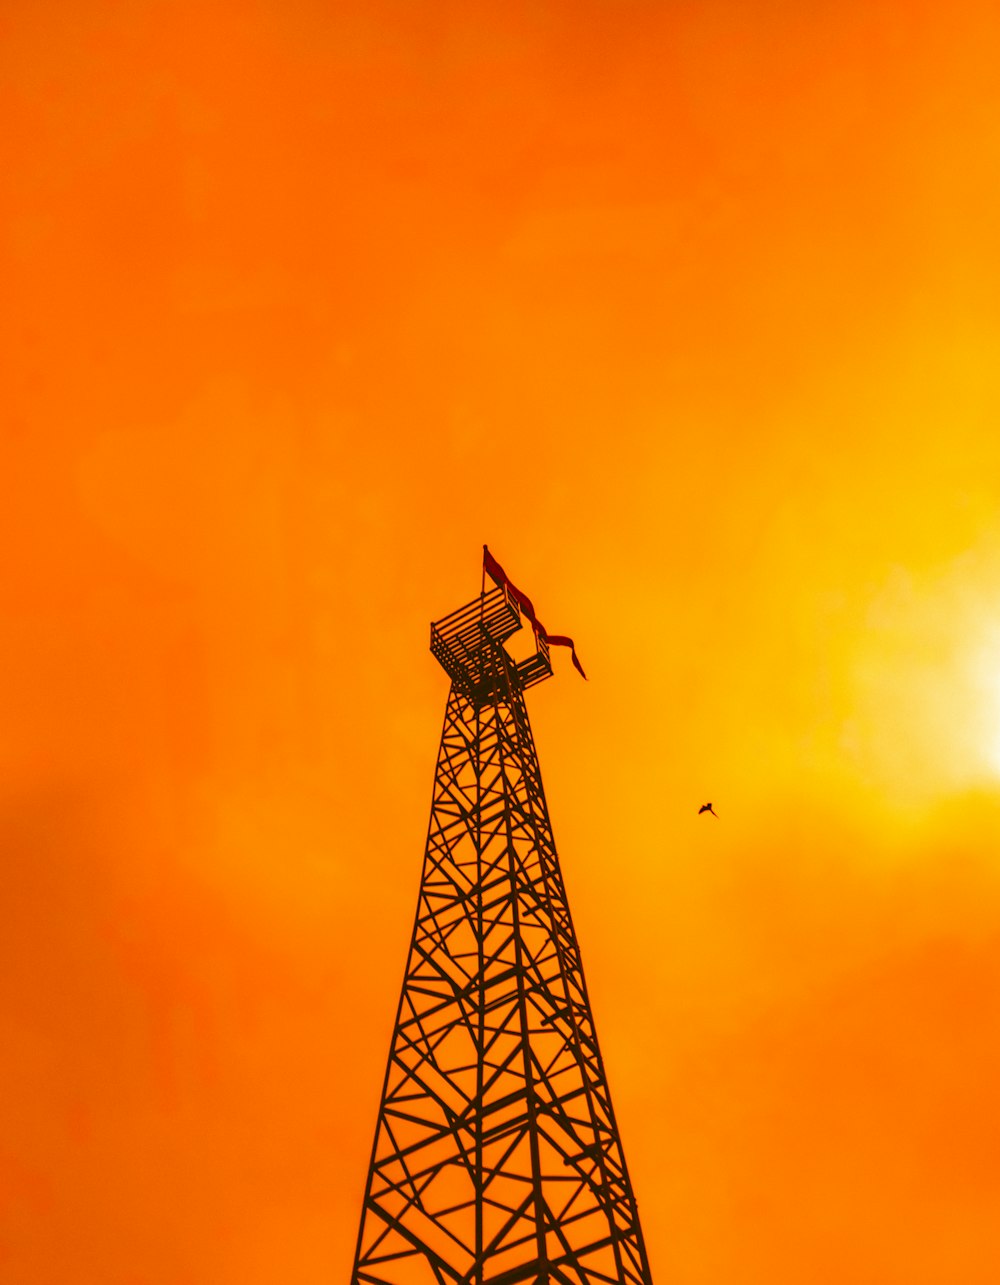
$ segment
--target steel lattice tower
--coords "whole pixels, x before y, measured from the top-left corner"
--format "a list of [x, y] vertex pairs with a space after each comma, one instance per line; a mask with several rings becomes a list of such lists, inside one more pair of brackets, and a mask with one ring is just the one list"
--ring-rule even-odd
[[615, 1121], [528, 719], [524, 691], [553, 673], [544, 638], [529, 659], [516, 663], [502, 644], [521, 627], [519, 607], [501, 585], [431, 627], [431, 650], [452, 679], [436, 769], [429, 831], [416, 917], [393, 1036], [364, 1198], [352, 1285], [511, 1285], [515, 1282], [651, 1285], [637, 1210]]

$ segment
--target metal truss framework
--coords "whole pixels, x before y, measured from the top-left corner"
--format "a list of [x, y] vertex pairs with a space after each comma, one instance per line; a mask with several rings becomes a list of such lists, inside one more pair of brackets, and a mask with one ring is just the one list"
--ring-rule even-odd
[[[545, 654], [516, 665], [501, 643], [521, 624], [505, 594], [497, 609], [508, 618], [488, 624], [490, 594], [463, 609], [477, 639], [465, 652], [464, 672], [438, 656], [453, 675], [436, 770], [429, 833], [413, 936], [395, 1025], [363, 1207], [352, 1285], [513, 1285], [514, 1281], [651, 1285], [637, 1210], [617, 1130], [552, 832], [524, 698], [524, 686], [552, 673]], [[455, 633], [433, 627], [432, 640], [455, 651]]]

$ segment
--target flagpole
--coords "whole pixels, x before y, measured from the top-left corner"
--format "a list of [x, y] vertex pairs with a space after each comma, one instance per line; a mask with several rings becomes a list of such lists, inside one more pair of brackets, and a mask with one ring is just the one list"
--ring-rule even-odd
[[483, 637], [485, 633], [484, 624], [485, 596], [485, 580], [486, 572], [485, 568], [486, 558], [487, 546], [484, 542], [483, 551], [481, 578], [480, 611], [480, 635], [479, 646], [483, 647]]

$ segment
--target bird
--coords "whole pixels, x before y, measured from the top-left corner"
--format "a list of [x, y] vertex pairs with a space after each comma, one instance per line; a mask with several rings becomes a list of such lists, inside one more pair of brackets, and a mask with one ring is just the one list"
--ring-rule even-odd
[[719, 814], [715, 813], [711, 802], [707, 802], [700, 807], [698, 811], [698, 815], [707, 812], [714, 816], [717, 820]]

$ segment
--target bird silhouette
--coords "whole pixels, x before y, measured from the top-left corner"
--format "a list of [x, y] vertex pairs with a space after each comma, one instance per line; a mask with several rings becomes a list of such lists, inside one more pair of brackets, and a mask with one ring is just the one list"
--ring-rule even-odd
[[698, 815], [707, 812], [714, 816], [717, 820], [719, 814], [715, 813], [711, 801], [701, 806], [698, 811]]

